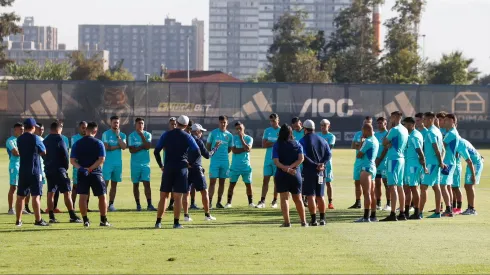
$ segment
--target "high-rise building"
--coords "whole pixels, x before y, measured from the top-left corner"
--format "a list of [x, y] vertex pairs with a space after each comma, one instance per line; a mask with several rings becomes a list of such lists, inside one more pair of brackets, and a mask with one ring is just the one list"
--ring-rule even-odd
[[56, 50], [58, 46], [58, 32], [57, 28], [49, 26], [34, 26], [34, 17], [25, 17], [22, 27], [22, 33], [15, 35], [10, 35], [8, 39], [9, 41], [18, 42], [33, 42], [35, 50]]
[[202, 41], [202, 43], [195, 43], [196, 49], [195, 48], [196, 61], [197, 59], [196, 68], [198, 70], [204, 70], [204, 42], [205, 38], [204, 21], [201, 21], [197, 19], [193, 19], [192, 21], [192, 25], [195, 26], [196, 30], [196, 41]]
[[210, 0], [209, 33], [209, 70], [221, 70], [241, 79], [252, 76], [265, 66], [267, 59], [267, 51], [273, 40], [272, 28], [274, 23], [286, 12], [293, 12], [301, 9], [309, 14], [305, 22], [307, 31], [315, 31], [324, 30], [326, 38], [334, 29], [333, 21], [338, 12], [351, 4], [353, 0]]
[[204, 56], [203, 52], [198, 51], [204, 47], [204, 36], [199, 33], [204, 33], [203, 22], [195, 20], [191, 26], [185, 26], [173, 19], [166, 18], [164, 25], [79, 25], [79, 49], [87, 49], [108, 50], [110, 53], [110, 62], [112, 66], [124, 58], [124, 67], [134, 75], [135, 79], [140, 80], [145, 79], [145, 74], [160, 74], [162, 65], [172, 70], [187, 70], [187, 58], [189, 49], [189, 66], [191, 70], [199, 70], [199, 64], [203, 64]]

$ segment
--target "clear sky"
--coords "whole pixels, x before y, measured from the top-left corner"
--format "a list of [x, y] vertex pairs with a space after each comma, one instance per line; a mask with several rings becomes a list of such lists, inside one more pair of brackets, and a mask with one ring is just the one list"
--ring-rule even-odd
[[[58, 28], [58, 42], [67, 44], [68, 49], [76, 49], [78, 37], [78, 24], [163, 24], [165, 17], [175, 18], [184, 24], [190, 24], [193, 17], [205, 21], [206, 38], [205, 59], [205, 68], [207, 68], [207, 55], [209, 7], [209, 0], [203, 0], [76, 0], [15, 0], [14, 9], [22, 18], [26, 16], [35, 16], [35, 25], [50, 25]], [[490, 37], [488, 28], [490, 24], [490, 0], [428, 0], [421, 23], [420, 33], [426, 35], [425, 44], [425, 56], [432, 60], [439, 59], [442, 53], [448, 53], [454, 50], [462, 50], [466, 56], [475, 59], [474, 66], [484, 73], [490, 74]], [[391, 9], [395, 0], [385, 0], [381, 15], [383, 20], [395, 16]]]

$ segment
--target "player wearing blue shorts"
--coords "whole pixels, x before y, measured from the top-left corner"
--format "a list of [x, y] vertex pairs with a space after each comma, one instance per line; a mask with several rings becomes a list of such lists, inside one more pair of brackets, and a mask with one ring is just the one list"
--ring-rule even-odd
[[33, 118], [29, 118], [24, 121], [24, 126], [25, 132], [17, 138], [17, 146], [19, 153], [20, 160], [19, 169], [19, 174], [16, 205], [16, 226], [22, 226], [22, 218], [24, 202], [26, 196], [31, 196], [35, 219], [34, 226], [49, 226], [49, 224], [42, 219], [40, 209], [41, 209], [40, 198], [42, 194], [42, 177], [41, 156], [44, 156], [46, 152], [44, 145], [40, 137], [35, 134], [36, 128], [36, 122]]
[[[386, 164], [387, 162], [386, 155], [388, 148], [385, 149], [382, 143], [384, 139], [388, 133], [387, 128], [387, 120], [383, 117], [378, 117], [377, 120], [377, 125], [378, 131], [374, 135], [378, 141], [379, 145], [378, 156], [377, 154], [376, 163], [377, 173], [375, 179], [375, 195], [377, 210], [391, 211], [391, 204], [390, 195], [388, 190], [386, 172]], [[382, 184], [384, 185], [385, 191], [386, 200], [387, 202], [384, 208], [382, 208], [382, 203], [381, 199], [382, 195]]]
[[[293, 135], [294, 139], [298, 141], [302, 139], [305, 134], [303, 129], [301, 119], [300, 121], [299, 117], [294, 117], [291, 122], [291, 126], [293, 130]], [[303, 193], [303, 201], [305, 205], [305, 207], [308, 207], [308, 201], [306, 197]], [[299, 167], [300, 171], [301, 170], [303, 169], [303, 165], [302, 163]]]
[[[266, 152], [264, 160], [263, 177], [263, 181], [261, 197], [260, 201], [257, 204], [256, 208], [265, 208], [265, 201], [266, 197], [269, 187], [270, 178], [276, 174], [277, 167], [275, 165], [272, 158], [272, 152], [274, 144], [278, 138], [280, 129], [279, 124], [279, 117], [276, 113], [272, 113], [269, 117], [271, 127], [265, 129], [263, 134], [262, 141], [262, 148], [266, 148]], [[274, 181], [274, 196], [271, 205], [272, 208], [277, 208], [277, 191], [276, 184]]]
[[376, 204], [373, 180], [376, 174], [376, 165], [375, 160], [378, 154], [379, 147], [379, 143], [374, 134], [373, 128], [371, 124], [365, 124], [362, 129], [364, 139], [361, 145], [359, 152], [356, 157], [361, 160], [359, 163], [361, 171], [360, 175], [364, 199], [364, 216], [354, 222], [377, 222], [378, 220], [376, 216]]
[[[403, 121], [404, 126], [406, 127], [409, 133], [407, 147], [405, 153], [405, 161], [406, 159], [404, 178], [405, 204], [405, 216], [411, 219], [420, 219], [420, 210], [419, 206], [420, 200], [420, 196], [417, 188], [421, 182], [422, 175], [428, 172], [425, 161], [425, 157], [423, 151], [423, 136], [415, 127], [415, 119], [411, 117], [407, 117]], [[414, 214], [410, 216], [409, 213], [410, 202], [413, 202], [414, 210]]]
[[442, 135], [439, 129], [433, 124], [436, 118], [434, 112], [426, 112], [424, 115], [424, 125], [427, 129], [426, 135], [424, 137], [424, 153], [426, 160], [426, 165], [429, 173], [423, 175], [422, 179], [422, 183], [420, 187], [420, 217], [423, 218], [423, 212], [427, 198], [427, 188], [431, 186], [435, 193], [436, 209], [434, 214], [428, 217], [433, 218], [441, 217], [440, 211], [441, 207], [441, 193], [439, 184], [441, 175], [441, 169], [444, 168], [442, 158], [444, 148]]
[[[54, 213], [62, 213], [57, 207], [59, 198], [60, 190], [61, 189], [56, 189], [56, 191], [54, 195]], [[62, 140], [64, 143], [69, 153], [70, 146], [70, 142], [68, 138], [64, 135], [61, 135]], [[50, 134], [49, 133], [46, 137], [45, 135], [45, 139], [49, 137]], [[48, 212], [48, 209], [46, 209], [46, 212]], [[62, 123], [61, 121], [58, 122]], [[70, 187], [71, 189], [71, 186]]]
[[[305, 120], [304, 127], [305, 135], [299, 142], [303, 148], [304, 160], [303, 170], [301, 170], [303, 177], [302, 194], [308, 198], [308, 207], [311, 217], [310, 225], [315, 226], [319, 225], [323, 227], [326, 223], [325, 219], [326, 205], [324, 196], [325, 182], [325, 165], [331, 158], [331, 152], [328, 144], [325, 139], [315, 134], [315, 123], [311, 120]], [[316, 217], [317, 208], [320, 215], [320, 220], [317, 224]]]
[[271, 156], [277, 168], [275, 175], [275, 179], [277, 190], [280, 195], [281, 202], [280, 204], [284, 222], [280, 227], [291, 227], [289, 212], [289, 194], [291, 194], [301, 221], [301, 226], [305, 227], [309, 226], [306, 222], [304, 205], [302, 199], [301, 193], [302, 189], [302, 182], [300, 172], [297, 171], [298, 167], [304, 160], [304, 156], [302, 146], [294, 138], [292, 132], [292, 128], [285, 124], [281, 126], [278, 137], [273, 146]]
[[225, 181], [229, 176], [229, 154], [232, 149], [232, 143], [233, 135], [227, 130], [228, 124], [228, 116], [219, 116], [219, 128], [212, 131], [209, 134], [206, 146], [208, 151], [215, 147], [218, 140], [221, 144], [216, 153], [211, 157], [209, 169], [209, 176], [210, 180], [209, 193], [210, 206], [212, 207], [212, 201], [216, 184], [216, 180], [219, 179], [218, 198], [216, 205], [216, 208], [224, 208], [221, 202], [225, 186]]
[[114, 202], [116, 195], [118, 182], [122, 182], [122, 150], [127, 149], [126, 139], [126, 135], [120, 131], [120, 120], [118, 116], [113, 116], [110, 118], [111, 124], [111, 128], [103, 133], [102, 138], [106, 152], [106, 156], [103, 168], [103, 176], [107, 186], [110, 180], [109, 205], [109, 212], [115, 211]]
[[446, 205], [446, 210], [443, 214], [443, 216], [451, 217], [453, 216], [452, 209], [452, 189], [451, 187], [453, 182], [454, 172], [456, 168], [457, 149], [460, 139], [458, 131], [456, 129], [457, 117], [453, 114], [447, 114], [444, 119], [444, 125], [446, 129], [446, 134], [444, 135], [443, 142], [445, 150], [444, 160], [443, 160], [445, 168], [447, 168], [448, 172], [447, 174], [443, 174], [441, 180], [441, 190], [442, 196]]
[[224, 208], [232, 208], [232, 202], [233, 192], [240, 175], [246, 186], [246, 195], [247, 193], [249, 207], [256, 207], [253, 203], [252, 176], [252, 167], [250, 161], [250, 154], [253, 143], [253, 138], [245, 134], [245, 126], [240, 122], [236, 122], [235, 125], [236, 134], [233, 138], [232, 147], [232, 161], [230, 169], [230, 185], [228, 191], [228, 201]]
[[[325, 166], [325, 179], [327, 190], [328, 204], [327, 209], [335, 209], [333, 202], [333, 191], [332, 182], [334, 178], [332, 161], [332, 157]], [[321, 131], [317, 134], [326, 140], [329, 146], [331, 151], [332, 151], [335, 145], [336, 141], [336, 136], [330, 132], [329, 133], [330, 127], [330, 122], [327, 118], [320, 121]]]
[[[467, 215], [477, 215], [475, 208], [475, 195], [474, 186], [479, 184], [483, 169], [484, 159], [478, 152], [470, 142], [465, 139], [461, 138], [457, 150], [458, 154], [466, 161], [467, 165], [465, 175], [464, 177], [465, 181], [465, 189], [467, 196], [468, 204], [468, 208], [460, 214]], [[458, 198], [457, 207], [461, 213], [462, 202], [462, 198]]]
[[[78, 133], [71, 138], [71, 148], [78, 141], [85, 136], [85, 132], [87, 127], [87, 122], [85, 121], [81, 121], [78, 125]], [[77, 190], [78, 176], [78, 172], [76, 168], [72, 166], [73, 169], [72, 174], [72, 180], [73, 184], [72, 191], [72, 199], [74, 207], [76, 208], [76, 204]], [[88, 196], [88, 200], [90, 198], [89, 194]]]
[[[170, 131], [177, 128], [177, 122], [175, 117], [171, 117], [169, 118], [168, 127], [168, 131]], [[173, 210], [173, 206], [174, 200], [172, 194], [170, 196], [169, 204], [167, 210], [167, 211], [171, 211]], [[162, 159], [165, 159], [165, 151], [163, 151], [162, 154]], [[190, 121], [189, 124], [191, 123]]]
[[[408, 130], [401, 124], [402, 114], [399, 110], [391, 113], [390, 122], [391, 127], [387, 135], [383, 141], [383, 146], [388, 147], [387, 157], [387, 182], [390, 193], [390, 199], [392, 204], [391, 208], [391, 212], [389, 216], [381, 221], [389, 221], [406, 220], [407, 218], [404, 211], [405, 201], [405, 196], [403, 188], [403, 184], [405, 164], [404, 152], [406, 148], [408, 139]], [[396, 216], [396, 206], [399, 198], [400, 210], [398, 218]]]
[[[174, 229], [179, 229], [183, 228], [179, 222], [182, 205], [182, 197], [188, 193], [188, 169], [192, 168], [191, 164], [194, 164], [200, 155], [199, 147], [193, 137], [184, 131], [189, 123], [189, 117], [182, 115], [177, 120], [177, 128], [173, 130], [164, 133], [160, 138], [154, 151], [154, 155], [159, 166], [163, 173], [160, 189], [160, 201], [158, 206], [157, 217], [155, 228], [162, 228], [161, 220], [165, 210], [166, 202], [170, 193], [174, 196]], [[166, 151], [164, 161], [166, 166], [163, 166], [160, 153], [163, 149]]]
[[79, 209], [83, 219], [84, 227], [90, 227], [90, 222], [87, 215], [88, 211], [88, 195], [91, 189], [94, 196], [98, 197], [98, 202], [100, 217], [100, 227], [110, 227], [111, 225], [107, 219], [106, 183], [103, 177], [103, 172], [101, 166], [104, 163], [106, 155], [105, 146], [102, 141], [95, 138], [98, 130], [98, 126], [94, 121], [86, 124], [87, 125], [84, 137], [73, 144], [70, 156], [70, 162], [78, 170], [78, 181], [77, 185], [78, 193], [80, 197], [79, 202]]
[[[361, 130], [355, 133], [352, 141], [351, 148], [356, 150], [355, 160], [354, 164], [353, 173], [353, 178], [355, 186], [355, 203], [348, 209], [361, 209], [361, 201], [362, 189], [360, 181], [360, 176], [361, 172], [360, 161], [357, 157], [357, 155], [362, 144], [364, 138]], [[363, 122], [363, 126], [366, 124], [372, 124], [372, 117], [366, 116]]]
[[139, 182], [143, 182], [145, 192], [145, 196], [147, 200], [147, 211], [157, 211], [152, 204], [151, 194], [150, 177], [151, 170], [150, 169], [150, 159], [149, 150], [151, 147], [152, 134], [146, 131], [145, 130], [145, 122], [143, 118], [136, 118], [135, 123], [136, 130], [130, 134], [128, 138], [128, 145], [131, 156], [130, 164], [131, 170], [131, 178], [133, 185], [133, 192], [136, 204], [136, 210], [141, 212], [142, 208], [140, 202]]
[[[6, 147], [9, 158], [9, 177], [10, 177], [9, 181], [8, 204], [8, 215], [15, 215], [15, 211], [13, 207], [13, 201], [15, 192], [17, 188], [18, 183], [20, 160], [19, 153], [17, 145], [17, 138], [24, 133], [24, 127], [22, 123], [15, 123], [13, 129], [14, 135], [7, 139], [6, 143]], [[25, 212], [27, 213], [27, 206]]]

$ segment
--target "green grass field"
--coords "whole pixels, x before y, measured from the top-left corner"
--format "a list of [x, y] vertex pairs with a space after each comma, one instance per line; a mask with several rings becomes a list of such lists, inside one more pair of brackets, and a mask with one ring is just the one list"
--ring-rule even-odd
[[[14, 226], [15, 218], [7, 215], [8, 161], [6, 153], [0, 157], [0, 177], [2, 184], [0, 215], [0, 273], [74, 274], [115, 273], [133, 274], [168, 273], [352, 273], [435, 273], [439, 274], [480, 273], [490, 273], [490, 222], [488, 218], [490, 206], [490, 173], [486, 170], [477, 189], [477, 203], [478, 216], [460, 216], [442, 219], [388, 223], [354, 224], [354, 220], [362, 215], [361, 210], [346, 210], [353, 202], [354, 187], [351, 179], [352, 161], [355, 153], [351, 150], [337, 149], [334, 153], [334, 202], [337, 209], [327, 211], [327, 226], [303, 228], [299, 226], [296, 211], [292, 208], [293, 228], [278, 228], [282, 221], [280, 209], [248, 209], [244, 184], [239, 184], [236, 189], [232, 209], [216, 210], [211, 211], [218, 220], [211, 223], [203, 221], [203, 210], [191, 211], [192, 223], [186, 224], [184, 230], [172, 230], [173, 215], [169, 213], [163, 219], [164, 229], [154, 230], [155, 212], [136, 212], [129, 175], [129, 153], [125, 151], [123, 183], [119, 187], [115, 205], [119, 211], [108, 215], [113, 228], [101, 228], [97, 227], [98, 213], [89, 213], [94, 225], [87, 230], [80, 224], [68, 224], [68, 214], [58, 214], [57, 218], [63, 222], [47, 228], [34, 228], [34, 216], [23, 216], [24, 225], [21, 229]], [[254, 204], [260, 197], [264, 150], [255, 149], [252, 154], [254, 173]], [[160, 173], [153, 160], [152, 188], [154, 204], [158, 204]], [[430, 190], [427, 208], [432, 209], [434, 205], [433, 194]], [[96, 200], [91, 199], [90, 209], [97, 209]], [[481, 151], [486, 159], [490, 159], [490, 151]], [[67, 211], [60, 199], [61, 210]]]

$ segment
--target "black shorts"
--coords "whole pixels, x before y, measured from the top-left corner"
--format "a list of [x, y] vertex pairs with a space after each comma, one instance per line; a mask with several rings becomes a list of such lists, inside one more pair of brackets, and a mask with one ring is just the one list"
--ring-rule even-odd
[[278, 170], [275, 176], [274, 176], [277, 192], [280, 193], [288, 192], [292, 194], [301, 194], [302, 190], [302, 182], [301, 175], [298, 173], [294, 176], [286, 173], [282, 171]]
[[186, 194], [188, 189], [188, 168], [165, 168], [162, 177], [160, 192], [164, 192], [168, 193], [172, 192]]
[[23, 196], [23, 197], [31, 195], [32, 196], [41, 196], [42, 194], [42, 175], [34, 175], [30, 174], [20, 173], [19, 176], [18, 186], [17, 193], [18, 196]]
[[48, 187], [48, 192], [53, 192], [54, 194], [57, 190], [61, 193], [71, 192], [71, 184], [67, 172], [60, 172], [58, 173], [54, 173], [46, 174], [47, 185]]
[[192, 168], [188, 169], [188, 192], [190, 192], [192, 187], [193, 187], [199, 192], [207, 189], [206, 179], [204, 173], [204, 169], [201, 167], [195, 167], [197, 168]]
[[94, 196], [101, 196], [106, 194], [106, 184], [103, 178], [102, 174], [90, 174], [86, 176], [80, 173], [78, 173], [77, 193], [80, 195], [89, 195], [91, 189]]
[[314, 196], [323, 197], [324, 195], [325, 186], [325, 182], [323, 179], [321, 184], [317, 183], [319, 182], [319, 176], [316, 174], [306, 173], [303, 178], [302, 193], [303, 195], [308, 196]]

